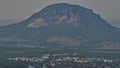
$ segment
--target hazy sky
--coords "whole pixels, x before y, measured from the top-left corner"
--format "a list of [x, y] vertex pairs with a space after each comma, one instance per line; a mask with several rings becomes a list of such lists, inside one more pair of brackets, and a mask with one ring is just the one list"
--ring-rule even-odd
[[25, 19], [35, 12], [39, 11], [46, 6], [50, 4], [57, 3], [61, 3], [65, 2], [66, 3], [77, 4], [88, 8], [91, 9], [98, 14], [100, 14], [104, 19], [109, 21], [112, 20], [119, 20], [120, 18], [120, 0], [0, 0], [0, 19]]

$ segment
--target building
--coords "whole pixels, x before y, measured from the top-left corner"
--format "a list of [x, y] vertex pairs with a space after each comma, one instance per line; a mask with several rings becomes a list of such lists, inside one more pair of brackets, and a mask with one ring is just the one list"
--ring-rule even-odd
[[45, 65], [44, 63], [43, 68], [48, 68], [46, 64]]
[[30, 65], [29, 64], [28, 68], [34, 68], [34, 66]]

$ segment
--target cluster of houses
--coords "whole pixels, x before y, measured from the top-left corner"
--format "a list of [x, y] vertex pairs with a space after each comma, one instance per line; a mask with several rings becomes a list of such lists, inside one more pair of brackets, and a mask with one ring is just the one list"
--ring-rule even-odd
[[[94, 62], [102, 62], [100, 61], [107, 63], [105, 62], [111, 63], [115, 61], [116, 60], [102, 58], [87, 58], [73, 57], [67, 56], [61, 57], [61, 55], [59, 54], [53, 54], [52, 56], [49, 54], [42, 54], [42, 56], [40, 57], [18, 57], [10, 58], [6, 58], [9, 60], [20, 61], [24, 61], [37, 62], [41, 62], [46, 61], [50, 60], [48, 61], [52, 60], [53, 61], [54, 59], [55, 62], [68, 61], [81, 63]], [[56, 58], [56, 56], [57, 56], [57, 57]]]
[[[63, 62], [66, 63], [70, 63], [68, 62], [73, 63], [81, 63], [79, 64], [86, 63], [84, 64], [97, 62], [110, 63], [119, 62], [120, 60], [118, 59], [114, 60], [116, 59], [112, 59], [98, 58], [83, 58], [75, 56], [70, 56], [66, 54], [51, 54], [53, 55], [49, 54], [43, 54], [39, 57], [21, 57], [7, 58], [7, 60], [19, 61], [23, 61], [34, 62], [32, 63], [37, 62], [39, 62], [43, 64], [42, 67], [45, 68], [50, 68], [46, 65], [48, 65], [52, 67], [57, 66], [59, 64], [63, 64]], [[30, 65], [29, 64], [28, 68], [36, 68], [34, 66]], [[106, 67], [110, 68], [107, 66], [106, 66]]]

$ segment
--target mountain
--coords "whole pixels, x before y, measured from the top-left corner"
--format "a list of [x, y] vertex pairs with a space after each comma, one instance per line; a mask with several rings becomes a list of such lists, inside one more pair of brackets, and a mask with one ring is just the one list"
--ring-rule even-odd
[[9, 25], [15, 23], [16, 23], [20, 20], [16, 19], [0, 19], [0, 26], [4, 26]]
[[120, 21], [118, 20], [113, 20], [109, 22], [111, 23], [110, 24], [118, 28], [120, 28]]
[[120, 47], [120, 29], [114, 27], [109, 24], [97, 14], [95, 13], [90, 9], [85, 8], [78, 5], [74, 5], [65, 3], [59, 3], [57, 4], [53, 4], [46, 7], [39, 12], [33, 14], [32, 16], [25, 20], [21, 22], [6, 26], [0, 27], [0, 43], [3, 45], [15, 45], [19, 44], [25, 46], [23, 45], [28, 45], [30, 46], [35, 45], [33, 46], [50, 47], [78, 47], [83, 48], [81, 47], [98, 48], [116, 48]]

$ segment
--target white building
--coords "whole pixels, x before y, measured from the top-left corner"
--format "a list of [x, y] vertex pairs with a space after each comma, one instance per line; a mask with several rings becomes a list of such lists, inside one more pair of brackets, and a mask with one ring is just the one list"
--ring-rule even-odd
[[46, 64], [45, 65], [44, 63], [43, 68], [48, 68]]
[[35, 68], [31, 65], [29, 65], [28, 68]]

